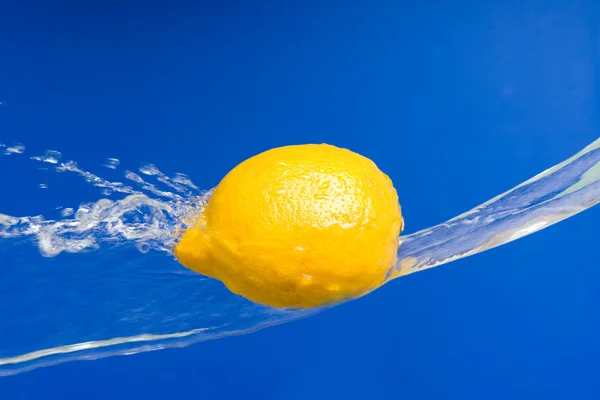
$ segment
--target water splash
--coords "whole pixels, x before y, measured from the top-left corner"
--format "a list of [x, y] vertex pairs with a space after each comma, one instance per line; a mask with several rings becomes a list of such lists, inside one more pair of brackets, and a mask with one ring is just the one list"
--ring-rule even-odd
[[[59, 151], [48, 150], [41, 156], [32, 156], [32, 160], [56, 165], [55, 170], [60, 173], [71, 172], [83, 177], [87, 183], [102, 189], [102, 194], [109, 195], [115, 193], [126, 194], [124, 198], [117, 200], [104, 198], [92, 203], [82, 203], [76, 211], [70, 208], [63, 209], [60, 215], [66, 218], [62, 220], [46, 220], [39, 216], [17, 218], [0, 214], [0, 238], [17, 238], [34, 237], [42, 255], [46, 257], [54, 257], [63, 252], [75, 253], [100, 248], [100, 242], [133, 244], [147, 250], [151, 249], [171, 253], [172, 248], [177, 239], [176, 233], [187, 227], [186, 222], [192, 221], [204, 205], [210, 192], [202, 192], [185, 188], [172, 180], [153, 166], [153, 174], [159, 176], [161, 182], [170, 187], [176, 187], [179, 193], [160, 190], [154, 184], [146, 182], [138, 175], [130, 171], [125, 171], [125, 178], [137, 184], [138, 189], [119, 182], [112, 182], [81, 168], [74, 161], [58, 162], [63, 157]], [[145, 172], [148, 168], [143, 166], [139, 171]], [[164, 196], [168, 201], [159, 198]], [[39, 187], [47, 187], [44, 183]]]
[[132, 171], [123, 171], [126, 183], [109, 180], [84, 169], [73, 161], [60, 161], [63, 155], [56, 151], [47, 151], [42, 155], [29, 158], [62, 174], [75, 174], [110, 198], [82, 204], [76, 209], [58, 207], [62, 219], [52, 220], [37, 216], [17, 217], [0, 214], [0, 293], [15, 300], [0, 305], [0, 319], [4, 321], [0, 331], [0, 375], [9, 375], [39, 367], [77, 359], [93, 359], [110, 355], [128, 354], [175, 346], [184, 346], [197, 341], [243, 333], [288, 320], [302, 317], [311, 313], [269, 309], [233, 295], [220, 282], [203, 277], [184, 268], [173, 258], [172, 249], [179, 236], [205, 205], [212, 191], [201, 191], [185, 174], [177, 173], [170, 177], [151, 164], [142, 166], [138, 174]]
[[[77, 209], [61, 208], [59, 220], [46, 220], [42, 216], [16, 217], [0, 214], [0, 292], [13, 300], [0, 305], [0, 375], [7, 375], [71, 360], [92, 359], [188, 345], [201, 341], [250, 332], [269, 326], [304, 317], [320, 311], [279, 310], [255, 304], [231, 293], [220, 283], [187, 270], [173, 258], [172, 249], [180, 234], [204, 206], [211, 192], [201, 192], [184, 173], [168, 176], [151, 164], [142, 166], [138, 172], [124, 171], [125, 183], [111, 181], [85, 170], [72, 161], [61, 162], [61, 154], [55, 151], [31, 159], [52, 166], [57, 172], [76, 174], [108, 196], [120, 195], [118, 199], [103, 198], [93, 203], [82, 203]], [[580, 153], [509, 191], [445, 223], [401, 238], [397, 265], [389, 271], [389, 279], [436, 266], [518, 239], [591, 207], [600, 201], [600, 138]], [[104, 166], [114, 171], [119, 164], [117, 159], [109, 159]]]

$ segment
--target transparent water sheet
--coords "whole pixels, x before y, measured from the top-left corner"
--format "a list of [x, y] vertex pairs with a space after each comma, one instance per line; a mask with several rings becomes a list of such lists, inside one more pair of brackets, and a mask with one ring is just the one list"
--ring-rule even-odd
[[390, 271], [389, 277], [393, 278], [434, 267], [508, 243], [543, 229], [592, 207], [600, 202], [600, 138], [567, 160], [543, 172], [510, 190], [465, 213], [455, 217], [445, 223], [400, 238], [397, 266]]

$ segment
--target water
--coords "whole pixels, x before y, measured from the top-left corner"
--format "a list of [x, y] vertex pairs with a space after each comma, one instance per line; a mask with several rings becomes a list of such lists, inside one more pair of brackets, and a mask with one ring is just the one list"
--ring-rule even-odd
[[543, 172], [523, 183], [475, 208], [444, 223], [401, 238], [398, 263], [389, 275], [396, 277], [434, 267], [502, 245], [536, 232], [592, 207], [600, 202], [600, 138], [567, 160]]
[[[171, 347], [182, 347], [201, 341], [250, 332], [269, 326], [308, 316], [321, 310], [279, 310], [255, 304], [231, 293], [220, 283], [187, 270], [174, 259], [172, 249], [179, 236], [205, 204], [211, 192], [199, 190], [184, 174], [164, 175], [155, 165], [144, 165], [138, 172], [121, 171], [127, 183], [110, 181], [83, 169], [72, 161], [63, 161], [60, 152], [50, 150], [43, 154], [30, 157], [33, 161], [54, 168], [57, 172], [75, 174], [99, 189], [103, 197], [94, 203], [83, 203], [77, 209], [61, 208], [61, 219], [47, 220], [40, 216], [16, 217], [0, 214], [0, 293], [19, 294], [0, 305], [0, 375], [8, 375], [71, 360], [92, 359], [114, 355], [123, 355]], [[389, 280], [439, 265], [501, 245], [537, 231], [597, 204], [600, 200], [600, 138], [575, 156], [474, 209], [444, 223], [401, 238], [397, 263], [388, 274]], [[0, 146], [0, 152], [11, 157], [24, 157], [25, 149], [23, 145]], [[120, 160], [107, 159], [103, 166], [118, 172]]]

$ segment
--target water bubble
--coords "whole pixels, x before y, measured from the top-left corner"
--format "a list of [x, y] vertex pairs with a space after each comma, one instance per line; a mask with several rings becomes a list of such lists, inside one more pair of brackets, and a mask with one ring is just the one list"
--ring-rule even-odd
[[39, 184], [39, 186], [41, 189], [45, 189], [49, 187], [48, 186], [47, 184]]

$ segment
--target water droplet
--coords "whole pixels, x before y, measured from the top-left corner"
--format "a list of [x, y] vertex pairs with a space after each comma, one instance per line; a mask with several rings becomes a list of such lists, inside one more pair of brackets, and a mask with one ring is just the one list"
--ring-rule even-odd
[[72, 208], [66, 208], [62, 210], [61, 213], [60, 213], [62, 217], [66, 217], [70, 216], [74, 214], [74, 209]]
[[125, 178], [133, 181], [137, 183], [141, 183], [142, 184], [146, 182], [138, 175], [137, 174], [130, 171], [126, 171], [125, 174]]
[[103, 165], [105, 167], [111, 169], [116, 169], [120, 164], [120, 160], [119, 160], [115, 158], [107, 158], [107, 159]]
[[136, 247], [140, 252], [145, 254], [149, 252], [150, 248], [150, 245], [146, 243], [138, 243], [137, 242]]
[[190, 187], [194, 189], [198, 189], [198, 188], [189, 178], [186, 174], [180, 173], [176, 173], [172, 179], [173, 182], [181, 184]]
[[21, 144], [15, 144], [14, 146], [8, 147], [6, 149], [3, 154], [6, 155], [18, 154], [22, 154], [25, 150], [25, 146], [24, 146]]
[[139, 168], [140, 172], [146, 175], [156, 175], [160, 174], [160, 172], [156, 166], [152, 164], [146, 164]]
[[35, 156], [30, 158], [34, 160], [35, 160], [52, 164], [58, 164], [59, 160], [62, 158], [62, 154], [60, 152], [53, 150], [48, 150], [41, 156]]
[[76, 162], [72, 161], [67, 161], [69, 162], [63, 163], [56, 167], [56, 171], [59, 172], [63, 172], [67, 171], [78, 172], [79, 170]]

